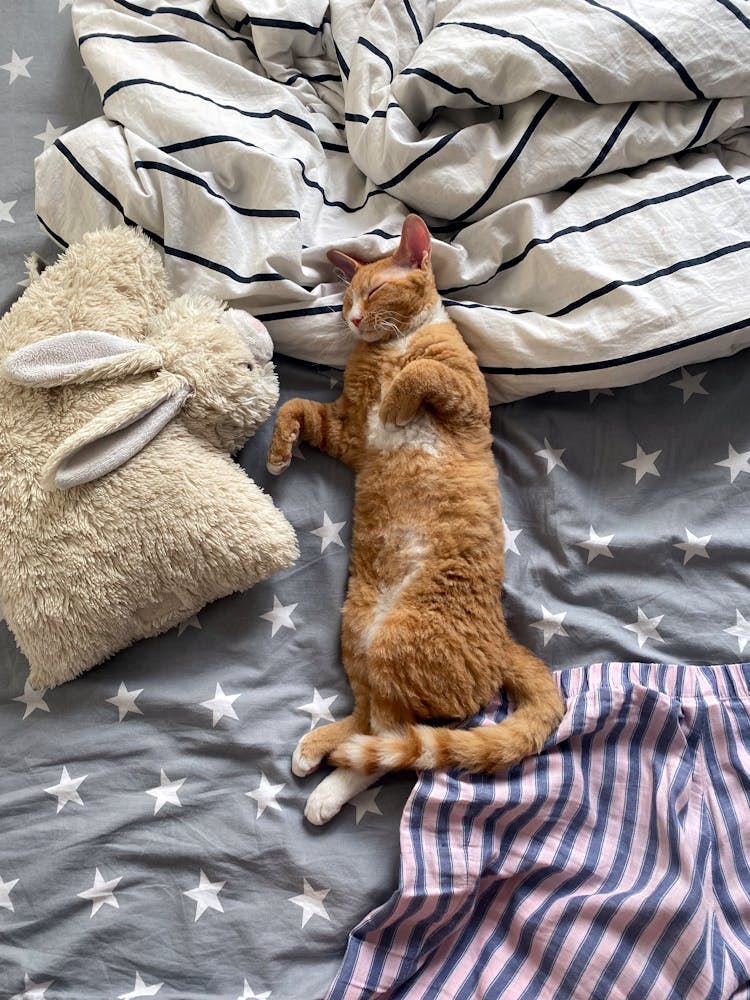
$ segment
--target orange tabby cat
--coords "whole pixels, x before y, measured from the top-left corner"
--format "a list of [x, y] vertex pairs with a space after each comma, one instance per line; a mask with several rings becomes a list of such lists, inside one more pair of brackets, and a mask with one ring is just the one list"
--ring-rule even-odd
[[[342, 620], [342, 653], [355, 701], [352, 716], [306, 734], [295, 751], [292, 768], [298, 776], [313, 772], [325, 758], [345, 771], [325, 778], [308, 802], [306, 814], [313, 822], [324, 822], [386, 769], [451, 767], [492, 772], [539, 750], [564, 713], [564, 702], [546, 665], [508, 635], [500, 601], [504, 564], [503, 530], [496, 468], [492, 457], [487, 390], [476, 360], [443, 308], [432, 276], [430, 234], [421, 218], [411, 214], [404, 222], [400, 244], [393, 256], [363, 264], [335, 249], [327, 256], [349, 282], [342, 314], [358, 340], [347, 367], [342, 396], [329, 405], [300, 399], [289, 400], [278, 413], [268, 456], [269, 471], [278, 474], [288, 466], [298, 437], [351, 465], [357, 474], [350, 573]], [[503, 723], [461, 730], [423, 725], [426, 720], [464, 720], [490, 701], [502, 685], [515, 702], [515, 711]]]

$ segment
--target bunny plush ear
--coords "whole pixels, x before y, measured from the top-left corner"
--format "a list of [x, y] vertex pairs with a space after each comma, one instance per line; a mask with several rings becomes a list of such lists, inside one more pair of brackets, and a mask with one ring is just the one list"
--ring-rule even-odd
[[102, 331], [78, 330], [47, 338], [19, 349], [8, 357], [0, 370], [0, 375], [13, 383], [36, 387], [51, 387], [114, 379], [159, 369], [162, 365], [161, 355], [151, 346]]
[[48, 490], [63, 490], [96, 480], [121, 466], [146, 446], [181, 409], [190, 391], [188, 383], [182, 377], [161, 371], [153, 380], [133, 387], [115, 403], [106, 408], [79, 430], [62, 442], [45, 464], [40, 481], [42, 488]]

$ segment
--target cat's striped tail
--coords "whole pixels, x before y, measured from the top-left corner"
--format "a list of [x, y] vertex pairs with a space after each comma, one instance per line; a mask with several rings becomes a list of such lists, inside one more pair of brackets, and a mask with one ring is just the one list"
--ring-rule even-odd
[[[382, 770], [456, 768], [474, 772], [494, 772], [515, 764], [531, 754], [539, 752], [564, 715], [565, 705], [556, 683], [546, 666], [523, 647], [517, 646], [525, 654], [512, 670], [505, 670], [504, 687], [517, 706], [511, 715], [501, 723], [466, 729], [455, 729], [414, 724], [395, 731], [369, 735], [355, 735], [343, 741], [328, 757], [331, 764], [368, 773], [375, 773]], [[534, 668], [530, 670], [529, 658], [534, 661]]]

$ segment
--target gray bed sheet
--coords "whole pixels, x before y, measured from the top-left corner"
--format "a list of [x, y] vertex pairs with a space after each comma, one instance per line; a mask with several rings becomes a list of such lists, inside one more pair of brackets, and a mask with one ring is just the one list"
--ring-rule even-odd
[[[305, 730], [346, 713], [350, 700], [338, 653], [339, 611], [345, 588], [351, 523], [352, 479], [349, 470], [303, 445], [285, 477], [272, 481], [263, 470], [269, 423], [239, 456], [244, 469], [272, 494], [298, 531], [302, 554], [296, 566], [247, 593], [218, 602], [182, 628], [134, 647], [75, 682], [41, 695], [23, 691], [26, 666], [5, 626], [0, 624], [0, 996], [38, 1000], [102, 1000], [148, 996], [185, 1000], [311, 1000], [323, 996], [343, 953], [347, 932], [370, 908], [386, 899], [398, 881], [398, 820], [412, 781], [405, 775], [387, 780], [321, 830], [305, 824], [303, 801], [316, 780], [292, 777], [288, 755]], [[750, 353], [609, 394], [549, 395], [495, 409], [492, 420], [508, 530], [505, 603], [513, 632], [557, 668], [613, 659], [718, 663], [740, 659], [750, 638], [748, 531], [750, 435], [746, 419]], [[55, 251], [34, 220], [32, 160], [55, 129], [74, 126], [98, 112], [99, 103], [72, 43], [67, 0], [0, 2], [2, 21], [0, 91], [0, 300], [5, 309], [21, 291], [24, 255], [34, 249], [49, 259]], [[341, 373], [279, 359], [282, 399], [299, 394], [322, 400], [337, 396]]]

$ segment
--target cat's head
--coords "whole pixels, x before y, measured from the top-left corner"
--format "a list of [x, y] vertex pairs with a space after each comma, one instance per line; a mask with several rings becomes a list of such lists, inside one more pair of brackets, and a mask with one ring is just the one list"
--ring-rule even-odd
[[410, 213], [403, 223], [400, 244], [393, 254], [370, 263], [363, 263], [339, 250], [328, 251], [328, 258], [348, 285], [343, 301], [343, 315], [350, 329], [360, 338], [368, 342], [385, 341], [409, 332], [421, 325], [439, 300], [431, 265], [431, 238], [426, 225], [419, 216]]

